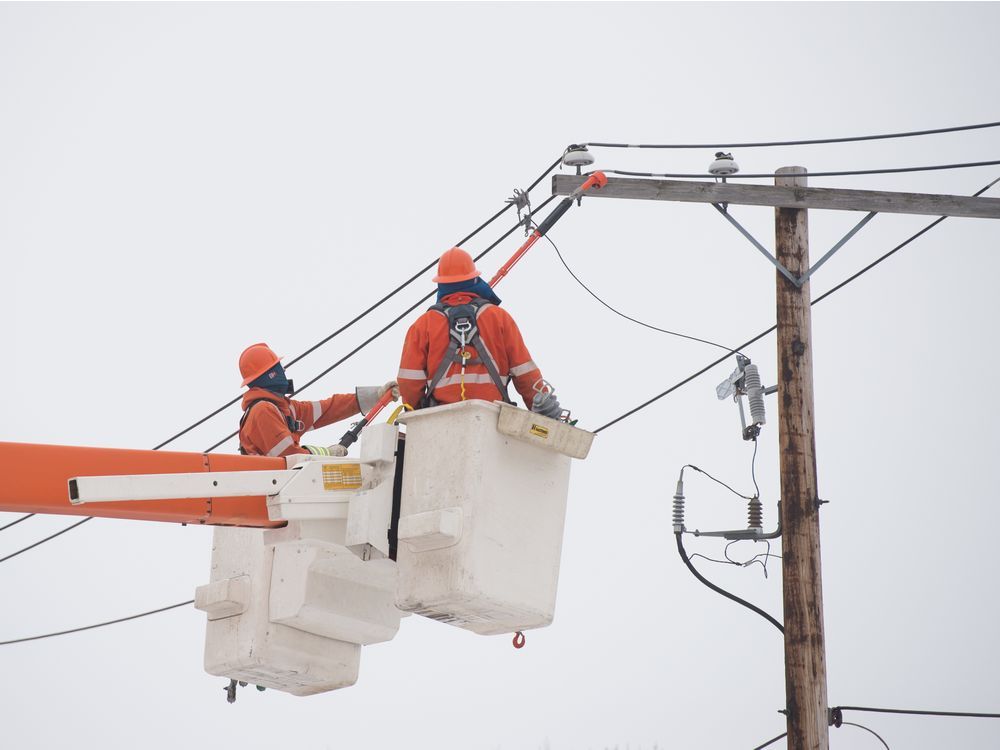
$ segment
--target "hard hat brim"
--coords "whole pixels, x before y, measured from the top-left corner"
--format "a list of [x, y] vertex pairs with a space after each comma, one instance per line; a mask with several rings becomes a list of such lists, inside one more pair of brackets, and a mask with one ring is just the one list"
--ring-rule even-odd
[[477, 270], [463, 274], [443, 276], [445, 275], [440, 275], [433, 277], [432, 281], [435, 283], [455, 283], [469, 280], [481, 276], [481, 272]]

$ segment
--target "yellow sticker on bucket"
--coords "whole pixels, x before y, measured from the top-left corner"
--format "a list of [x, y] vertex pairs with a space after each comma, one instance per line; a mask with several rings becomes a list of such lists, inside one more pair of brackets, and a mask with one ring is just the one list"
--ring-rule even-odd
[[339, 463], [337, 464], [323, 464], [322, 469], [322, 475], [324, 490], [328, 491], [347, 490], [356, 490], [362, 487], [361, 463]]
[[529, 431], [531, 434], [539, 437], [545, 439], [547, 439], [549, 435], [549, 429], [541, 425], [536, 424], [532, 424]]

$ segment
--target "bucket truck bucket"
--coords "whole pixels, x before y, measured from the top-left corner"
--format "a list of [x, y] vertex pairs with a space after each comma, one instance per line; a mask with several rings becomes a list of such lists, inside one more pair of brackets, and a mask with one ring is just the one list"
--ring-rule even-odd
[[406, 451], [401, 480], [397, 559], [398, 573], [397, 607], [481, 634], [499, 634], [546, 626], [553, 620], [572, 456], [584, 458], [594, 435], [564, 423], [505, 404], [471, 400], [407, 413], [398, 420], [406, 425]]

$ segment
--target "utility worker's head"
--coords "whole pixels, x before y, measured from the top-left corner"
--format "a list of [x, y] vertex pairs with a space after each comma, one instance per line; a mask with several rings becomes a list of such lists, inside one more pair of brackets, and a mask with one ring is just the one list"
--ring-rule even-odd
[[484, 298], [495, 304], [500, 305], [500, 299], [495, 295], [487, 282], [482, 279], [473, 259], [467, 252], [458, 247], [453, 247], [444, 253], [439, 260], [437, 275], [432, 280], [438, 284], [438, 293], [437, 297], [439, 301], [451, 294], [459, 292], [470, 292], [476, 296]]
[[294, 390], [292, 381], [288, 380], [280, 361], [281, 357], [275, 354], [266, 343], [257, 343], [244, 350], [240, 356], [239, 363], [240, 372], [243, 377], [242, 385], [254, 388], [263, 388], [281, 396], [290, 395]]

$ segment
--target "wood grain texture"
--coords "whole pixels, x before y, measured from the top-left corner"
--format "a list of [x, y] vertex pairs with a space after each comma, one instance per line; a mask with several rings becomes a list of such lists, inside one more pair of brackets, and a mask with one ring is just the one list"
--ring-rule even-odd
[[[780, 458], [783, 589], [788, 747], [804, 750], [829, 750], [827, 685], [820, 554], [819, 515], [815, 445], [810, 292], [809, 282], [798, 288], [780, 273], [776, 273], [779, 431]], [[805, 209], [776, 208], [776, 258], [797, 276], [809, 269], [808, 216]], [[775, 178], [796, 191], [806, 184], [806, 176], [792, 172]]]
[[[962, 196], [824, 188], [782, 185], [777, 186], [611, 177], [604, 188], [593, 188], [587, 192], [587, 197], [593, 197], [767, 206], [779, 208], [816, 208], [853, 211], [1000, 219], [1000, 199]], [[554, 175], [552, 184], [553, 194], [568, 195], [585, 180], [584, 176]]]

